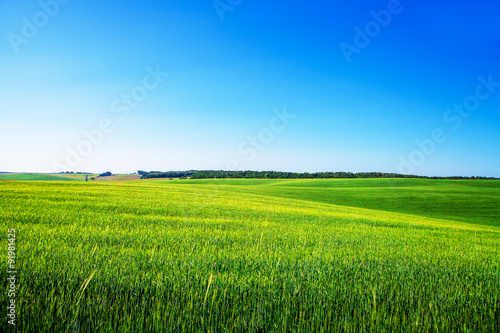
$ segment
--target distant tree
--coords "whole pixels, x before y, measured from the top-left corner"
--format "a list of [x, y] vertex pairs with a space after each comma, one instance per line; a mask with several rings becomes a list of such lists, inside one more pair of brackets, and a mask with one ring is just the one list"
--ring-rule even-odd
[[112, 173], [110, 172], [105, 172], [101, 174], [98, 176], [103, 177], [112, 176]]

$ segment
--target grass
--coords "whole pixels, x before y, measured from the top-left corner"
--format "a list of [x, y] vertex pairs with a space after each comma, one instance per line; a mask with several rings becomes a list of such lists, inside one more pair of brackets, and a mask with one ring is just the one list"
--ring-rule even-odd
[[[206, 180], [156, 181], [122, 182], [0, 182], [0, 203], [1, 247], [7, 248], [7, 229], [16, 228], [18, 279], [18, 330], [24, 332], [47, 331], [116, 332], [173, 332], [177, 331], [238, 332], [298, 331], [302, 332], [359, 331], [399, 331], [403, 332], [454, 331], [493, 332], [500, 330], [500, 233], [497, 201], [500, 195], [500, 181], [466, 182], [399, 180]], [[435, 200], [440, 209], [418, 211], [427, 196], [428, 201]], [[4, 319], [0, 324], [0, 332], [13, 331]], [[457, 201], [468, 203], [468, 209], [456, 210]], [[7, 293], [1, 293], [0, 304], [7, 304]], [[6, 281], [5, 259], [0, 279]], [[381, 196], [382, 200], [369, 200]]]
[[[56, 180], [61, 181], [85, 181], [85, 176], [87, 175], [81, 174], [50, 174], [28, 173], [0, 173], [0, 180], [5, 180], [28, 181], [52, 181]], [[89, 179], [98, 175], [88, 175]]]
[[493, 225], [500, 226], [500, 182], [496, 180], [482, 180], [478, 181], [464, 180], [395, 179], [348, 179], [326, 180], [320, 179], [306, 180], [276, 180], [272, 181], [260, 180], [230, 180], [192, 180], [190, 184], [219, 187], [222, 183], [230, 187], [235, 191], [268, 195], [276, 197], [289, 198], [377, 210], [402, 213], [469, 223]]

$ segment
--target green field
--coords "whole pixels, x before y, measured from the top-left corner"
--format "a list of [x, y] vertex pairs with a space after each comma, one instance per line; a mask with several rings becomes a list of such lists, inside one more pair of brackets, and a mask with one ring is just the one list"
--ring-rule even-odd
[[500, 226], [500, 180], [483, 180], [479, 181], [461, 180], [400, 179], [348, 179], [326, 180], [322, 179], [300, 180], [248, 180], [220, 179], [218, 180], [191, 180], [190, 184], [206, 185], [206, 188], [212, 187], [216, 188], [222, 184], [231, 185], [231, 190], [247, 193], [263, 194], [272, 196], [347, 206], [394, 212], [470, 223]]
[[[33, 181], [51, 181], [55, 180], [64, 181], [85, 181], [85, 174], [51, 174], [29, 173], [0, 173], [0, 180]], [[98, 175], [89, 175], [89, 179]]]
[[[0, 201], [1, 247], [7, 252], [7, 229], [16, 229], [17, 303], [17, 332], [51, 331], [58, 332], [265, 332], [280, 331], [303, 332], [428, 332], [498, 332], [500, 328], [500, 180], [462, 181], [417, 179], [265, 180], [224, 179], [220, 180], [161, 180], [114, 182], [0, 182]], [[1, 321], [0, 332], [14, 331], [6, 319]], [[4, 255], [1, 280], [7, 280], [7, 261]], [[0, 304], [8, 304], [7, 293], [1, 293]], [[6, 306], [2, 306], [2, 317], [6, 318]]]

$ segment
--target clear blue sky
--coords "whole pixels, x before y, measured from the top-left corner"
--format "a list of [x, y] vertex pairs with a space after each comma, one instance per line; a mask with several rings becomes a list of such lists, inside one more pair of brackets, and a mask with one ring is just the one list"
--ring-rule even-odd
[[[304, 172], [325, 171], [362, 171], [403, 172], [424, 175], [500, 176], [500, 3], [494, 0], [470, 1], [355, 1], [283, 2], [237, 0], [205, 1], [72, 1], [54, 6], [55, 0], [29, 1], [0, 1], [0, 171], [27, 171], [52, 172], [58, 167], [74, 171], [134, 172], [139, 170], [229, 169], [276, 170]], [[466, 101], [471, 112], [452, 110]], [[148, 73], [158, 69], [169, 74], [154, 77]], [[290, 118], [284, 120], [276, 118], [285, 108]], [[94, 134], [92, 143], [82, 132], [86, 130]], [[108, 131], [104, 134], [99, 126], [103, 120]], [[135, 93], [127, 106], [124, 97]], [[441, 129], [440, 135], [433, 138], [435, 129]]]

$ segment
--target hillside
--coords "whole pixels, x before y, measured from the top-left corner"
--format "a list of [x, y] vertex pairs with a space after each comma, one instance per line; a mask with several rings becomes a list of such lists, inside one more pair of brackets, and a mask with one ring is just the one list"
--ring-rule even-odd
[[[348, 179], [326, 180], [321, 179], [303, 180], [255, 180], [219, 179], [217, 180], [190, 180], [188, 185], [214, 190], [226, 188], [239, 193], [251, 193], [276, 197], [291, 198], [316, 202], [422, 216], [427, 217], [446, 219], [459, 222], [500, 226], [500, 180], [442, 180], [420, 179]], [[181, 181], [177, 184], [188, 184]]]

